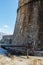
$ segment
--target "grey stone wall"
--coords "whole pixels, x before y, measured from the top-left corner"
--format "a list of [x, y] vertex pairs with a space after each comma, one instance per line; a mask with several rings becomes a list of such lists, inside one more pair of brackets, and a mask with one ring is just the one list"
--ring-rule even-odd
[[43, 42], [43, 1], [41, 0], [19, 0], [19, 3], [17, 12], [17, 16], [16, 23], [13, 36], [14, 36], [13, 39], [13, 43], [16, 44], [24, 44], [32, 41], [32, 39], [34, 44], [35, 42], [35, 46], [36, 48], [39, 43], [42, 44]]

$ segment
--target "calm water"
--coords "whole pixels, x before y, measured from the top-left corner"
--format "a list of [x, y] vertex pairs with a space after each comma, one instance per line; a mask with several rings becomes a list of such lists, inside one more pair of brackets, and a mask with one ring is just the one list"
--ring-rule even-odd
[[4, 55], [8, 52], [2, 48], [0, 48], [0, 55]]

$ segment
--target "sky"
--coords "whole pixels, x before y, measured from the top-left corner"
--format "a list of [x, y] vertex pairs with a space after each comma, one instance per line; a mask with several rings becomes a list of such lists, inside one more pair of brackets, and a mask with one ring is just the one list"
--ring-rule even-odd
[[13, 34], [15, 26], [16, 19], [17, 15], [18, 1], [19, 0], [0, 0], [0, 32], [2, 32], [6, 34]]

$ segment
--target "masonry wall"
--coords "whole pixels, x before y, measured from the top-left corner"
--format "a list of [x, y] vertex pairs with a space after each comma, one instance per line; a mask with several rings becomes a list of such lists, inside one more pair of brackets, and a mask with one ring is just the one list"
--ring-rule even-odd
[[[33, 41], [33, 45], [34, 43], [36, 48], [39, 44], [39, 48], [40, 46], [40, 44], [43, 45], [43, 1], [39, 0], [19, 0], [18, 8], [17, 13], [16, 26], [15, 24], [14, 34], [12, 35], [14, 35], [13, 39], [13, 43], [16, 44], [25, 44], [30, 42]], [[42, 46], [42, 47], [43, 47], [43, 46]]]

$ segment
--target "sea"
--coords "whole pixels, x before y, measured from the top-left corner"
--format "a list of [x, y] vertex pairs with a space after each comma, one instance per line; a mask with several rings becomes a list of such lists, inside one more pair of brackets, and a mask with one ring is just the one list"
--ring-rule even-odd
[[6, 55], [7, 52], [8, 51], [0, 47], [0, 55]]
[[2, 48], [0, 48], [0, 55], [6, 55], [7, 52], [8, 51]]

